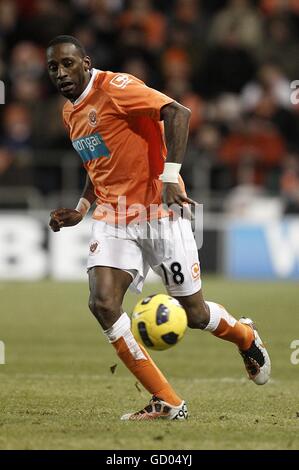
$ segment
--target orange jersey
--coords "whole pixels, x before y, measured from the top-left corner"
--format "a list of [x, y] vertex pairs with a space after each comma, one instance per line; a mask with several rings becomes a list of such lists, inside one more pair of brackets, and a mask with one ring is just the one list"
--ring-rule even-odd
[[160, 120], [160, 111], [163, 106], [175, 101], [163, 94], [146, 86], [142, 81], [130, 75], [97, 70], [93, 69], [91, 80], [81, 96], [73, 103], [67, 101], [63, 110], [63, 119], [69, 130], [73, 146], [80, 156], [94, 186], [98, 207], [95, 211], [93, 217], [99, 219], [104, 218], [99, 208], [104, 205], [110, 205], [116, 209], [119, 196], [126, 196], [126, 207], [134, 204], [141, 204], [147, 208], [152, 204], [161, 204], [162, 183], [158, 178], [163, 171], [166, 154], [166, 147], [164, 141], [163, 124]]

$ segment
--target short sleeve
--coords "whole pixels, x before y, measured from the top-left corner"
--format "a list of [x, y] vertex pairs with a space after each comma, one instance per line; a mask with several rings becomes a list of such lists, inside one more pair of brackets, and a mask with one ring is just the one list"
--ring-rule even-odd
[[162, 107], [173, 102], [173, 99], [158, 91], [145, 85], [146, 84], [132, 75], [124, 74], [111, 74], [107, 80], [106, 78], [105, 91], [107, 92], [120, 113], [126, 116], [147, 116], [156, 121], [160, 121], [160, 111]]

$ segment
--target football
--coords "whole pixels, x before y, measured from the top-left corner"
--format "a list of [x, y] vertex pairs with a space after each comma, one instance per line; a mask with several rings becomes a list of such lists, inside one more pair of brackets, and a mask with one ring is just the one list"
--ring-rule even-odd
[[140, 301], [135, 307], [132, 314], [132, 332], [137, 341], [146, 347], [155, 350], [165, 350], [177, 344], [183, 337], [187, 327], [187, 318], [185, 310], [175, 298], [165, 294], [156, 294], [147, 297]]

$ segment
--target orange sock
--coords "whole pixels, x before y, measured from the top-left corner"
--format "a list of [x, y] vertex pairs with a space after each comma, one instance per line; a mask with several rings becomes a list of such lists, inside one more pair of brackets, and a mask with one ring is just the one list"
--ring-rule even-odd
[[162, 373], [155, 364], [145, 349], [137, 343], [130, 330], [130, 321], [128, 316], [124, 313], [110, 329], [105, 332], [116, 351], [119, 357], [130, 371], [131, 371], [141, 384], [152, 394], [160, 398], [170, 404], [176, 406], [181, 404], [182, 400], [174, 391]]
[[254, 334], [250, 326], [243, 324], [239, 322], [227, 312], [225, 308], [220, 305], [213, 302], [205, 302], [208, 304], [210, 311], [210, 321], [206, 328], [206, 330], [210, 331], [213, 335], [225, 340], [232, 342], [236, 344], [240, 350], [245, 350], [249, 348], [254, 338]]
[[158, 368], [145, 350], [145, 349], [136, 342], [136, 346], [140, 348], [140, 358], [136, 359], [135, 354], [131, 351], [123, 336], [116, 341], [113, 344], [119, 357], [130, 371], [131, 371], [141, 384], [153, 395], [157, 396], [168, 403], [177, 406], [183, 401], [174, 391], [162, 373]]
[[221, 319], [219, 324], [216, 330], [212, 333], [213, 335], [223, 339], [234, 343], [238, 346], [240, 350], [246, 350], [250, 347], [252, 342], [254, 338], [253, 332], [250, 326], [241, 323], [237, 321], [234, 326], [230, 326], [224, 319]]

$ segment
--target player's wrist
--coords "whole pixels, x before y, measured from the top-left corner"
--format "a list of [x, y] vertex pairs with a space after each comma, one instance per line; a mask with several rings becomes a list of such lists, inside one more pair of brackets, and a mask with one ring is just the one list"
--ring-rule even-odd
[[178, 183], [179, 181], [179, 175], [182, 164], [171, 162], [166, 162], [164, 166], [164, 170], [163, 172], [159, 177], [159, 179], [165, 183]]
[[75, 209], [76, 210], [82, 215], [82, 218], [85, 217], [85, 216], [89, 210], [91, 205], [89, 201], [85, 198], [80, 198], [78, 203]]

